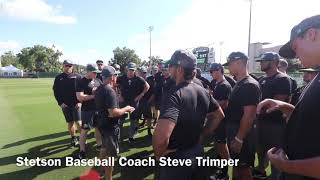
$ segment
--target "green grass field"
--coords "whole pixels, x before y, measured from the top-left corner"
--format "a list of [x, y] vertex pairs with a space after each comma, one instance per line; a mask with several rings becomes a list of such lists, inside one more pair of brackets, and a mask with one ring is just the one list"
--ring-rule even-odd
[[[70, 137], [68, 134], [64, 118], [53, 96], [52, 89], [53, 79], [0, 79], [0, 153], [0, 179], [73, 179], [77, 179], [91, 169], [91, 167], [16, 167], [16, 157], [28, 157], [30, 160], [37, 157], [42, 158], [58, 158], [63, 159], [67, 156], [73, 156], [78, 152], [78, 148], [74, 148], [70, 147]], [[127, 138], [120, 146], [121, 156], [133, 158], [140, 158], [152, 155], [151, 142], [151, 138], [147, 136], [146, 129], [141, 129], [135, 144], [131, 145], [127, 143]], [[114, 175], [115, 179], [154, 179], [155, 168], [138, 168], [116, 167]], [[95, 143], [92, 132], [90, 133], [88, 143], [88, 158], [96, 157], [97, 153], [94, 147]], [[205, 150], [211, 149], [209, 152], [213, 155], [212, 145]], [[126, 123], [124, 129], [126, 133], [127, 123]]]

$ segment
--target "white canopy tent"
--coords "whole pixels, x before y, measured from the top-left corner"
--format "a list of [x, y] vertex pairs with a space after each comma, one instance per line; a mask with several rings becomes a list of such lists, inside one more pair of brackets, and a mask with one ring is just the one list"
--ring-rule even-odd
[[0, 76], [3, 77], [23, 77], [23, 70], [21, 70], [17, 68], [12, 65], [8, 65], [10, 66], [1, 67], [0, 70]]

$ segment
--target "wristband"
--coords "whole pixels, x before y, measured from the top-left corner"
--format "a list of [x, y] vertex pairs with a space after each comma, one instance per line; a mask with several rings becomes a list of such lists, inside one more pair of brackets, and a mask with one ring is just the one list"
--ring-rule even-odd
[[239, 139], [236, 135], [235, 139], [236, 141], [242, 144], [243, 144], [243, 140]]

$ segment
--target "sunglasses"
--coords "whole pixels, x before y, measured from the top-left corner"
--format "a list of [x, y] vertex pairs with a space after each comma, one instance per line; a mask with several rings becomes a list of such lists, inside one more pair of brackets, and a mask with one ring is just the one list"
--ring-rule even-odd
[[68, 67], [69, 68], [73, 66], [71, 65], [64, 65], [64, 67]]

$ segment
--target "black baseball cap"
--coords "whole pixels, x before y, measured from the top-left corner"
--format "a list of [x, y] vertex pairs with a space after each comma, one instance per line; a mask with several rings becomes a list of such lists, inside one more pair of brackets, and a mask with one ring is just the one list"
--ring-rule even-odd
[[114, 67], [110, 66], [105, 66], [102, 70], [101, 75], [102, 77], [107, 78], [112, 76], [113, 75], [119, 74], [118, 73]]
[[280, 59], [280, 57], [277, 53], [273, 52], [268, 52], [261, 54], [260, 57], [259, 56], [256, 60], [256, 62], [267, 61], [279, 61]]
[[127, 69], [131, 70], [135, 70], [134, 71], [138, 68], [136, 68], [136, 64], [131, 62], [127, 65]]
[[171, 57], [168, 64], [171, 65], [178, 65], [184, 68], [191, 69], [197, 68], [196, 67], [197, 63], [197, 59], [194, 54], [187, 50], [176, 50]]
[[98, 60], [97, 59], [96, 64], [103, 64], [104, 63], [103, 60]]
[[296, 53], [295, 52], [292, 48], [292, 43], [297, 37], [301, 37], [305, 32], [311, 28], [320, 28], [320, 15], [316, 15], [305, 19], [302, 21], [297, 25], [292, 28], [289, 42], [288, 42], [280, 48], [279, 52], [280, 56], [284, 57], [285, 58], [291, 59], [296, 57]]
[[231, 61], [239, 60], [243, 60], [247, 61], [248, 59], [247, 55], [243, 54], [245, 53], [239, 52], [234, 52], [230, 53], [230, 54], [227, 59], [227, 61], [224, 65], [223, 63], [223, 66], [228, 66]]
[[210, 66], [209, 71], [214, 71], [223, 70], [223, 66], [221, 64], [217, 63], [212, 63]]
[[100, 72], [96, 64], [87, 64], [86, 69], [87, 72], [93, 72], [97, 73], [101, 72], [101, 70]]
[[73, 65], [72, 61], [67, 59], [63, 61], [63, 65]]

